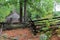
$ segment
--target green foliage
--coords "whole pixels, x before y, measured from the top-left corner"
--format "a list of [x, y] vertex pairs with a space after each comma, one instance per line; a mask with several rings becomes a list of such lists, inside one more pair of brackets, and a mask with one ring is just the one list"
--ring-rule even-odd
[[[53, 10], [53, 0], [33, 0], [32, 2], [32, 0], [28, 2], [27, 10], [33, 15], [31, 17], [33, 20], [37, 18], [39, 19], [42, 18], [51, 18], [54, 16], [52, 16], [53, 12], [52, 14]], [[48, 16], [49, 16], [50, 17], [48, 17]]]
[[9, 10], [7, 6], [2, 6], [4, 7], [0, 7], [0, 21], [3, 21], [5, 19], [6, 15], [8, 15], [10, 12], [9, 13], [10, 9]]
[[60, 15], [60, 11], [56, 11], [58, 12], [54, 12], [54, 16], [57, 17], [59, 17]]
[[[27, 0], [27, 6], [26, 4], [27, 10], [28, 18], [32, 18], [33, 20], [37, 19], [50, 18], [50, 21], [52, 17], [53, 19], [53, 12], [54, 0]], [[20, 7], [19, 1], [20, 3], [21, 1], [24, 5], [24, 0], [6, 0], [8, 1], [4, 0], [0, 0], [0, 21], [4, 21], [7, 15], [9, 15], [11, 10], [12, 10], [16, 9], [17, 13], [19, 13]], [[48, 20], [43, 22], [47, 23], [46, 24], [46, 26], [50, 26], [50, 25], [52, 22], [49, 22]], [[55, 15], [59, 16], [59, 14], [60, 12], [55, 12], [56, 14]], [[52, 20], [54, 24], [56, 22], [53, 21], [54, 20]], [[58, 2], [60, 0], [55, 0]], [[24, 10], [24, 9], [23, 8], [23, 10]], [[57, 15], [57, 13], [58, 13], [58, 14]]]
[[60, 3], [60, 0], [54, 0], [58, 3]]
[[7, 15], [9, 15], [11, 10], [16, 9], [19, 14], [19, 0], [6, 0], [8, 1], [4, 0], [0, 0], [0, 22], [4, 21]]

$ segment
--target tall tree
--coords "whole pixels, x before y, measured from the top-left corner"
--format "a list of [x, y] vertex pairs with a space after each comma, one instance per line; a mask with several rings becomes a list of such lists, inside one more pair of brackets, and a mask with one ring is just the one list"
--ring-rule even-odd
[[26, 4], [27, 0], [24, 0], [24, 22], [28, 21], [27, 20], [27, 16], [26, 9]]
[[22, 1], [20, 0], [20, 23], [22, 23]]

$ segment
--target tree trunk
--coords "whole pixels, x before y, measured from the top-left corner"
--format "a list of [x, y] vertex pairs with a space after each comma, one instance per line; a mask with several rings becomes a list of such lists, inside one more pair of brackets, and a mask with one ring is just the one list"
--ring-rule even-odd
[[27, 16], [26, 9], [26, 0], [24, 0], [24, 22], [28, 21], [27, 20]]
[[22, 23], [22, 9], [23, 11], [22, 6], [22, 2], [20, 0], [20, 23]]

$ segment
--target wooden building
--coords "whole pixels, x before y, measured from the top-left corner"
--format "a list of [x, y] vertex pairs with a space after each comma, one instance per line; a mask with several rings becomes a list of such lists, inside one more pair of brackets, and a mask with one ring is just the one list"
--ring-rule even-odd
[[20, 18], [19, 14], [15, 11], [11, 11], [10, 13], [6, 18], [6, 22], [10, 22], [14, 23], [15, 22], [19, 22], [19, 18]]

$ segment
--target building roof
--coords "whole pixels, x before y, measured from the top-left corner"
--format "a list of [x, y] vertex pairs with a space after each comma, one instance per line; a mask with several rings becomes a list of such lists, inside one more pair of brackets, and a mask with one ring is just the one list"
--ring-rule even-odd
[[[12, 23], [16, 22], [19, 22], [19, 18], [20, 18], [19, 14], [14, 10], [12, 11], [11, 11], [9, 15], [6, 17], [5, 22], [11, 22], [9, 21], [14, 22]], [[12, 20], [13, 21], [11, 21], [11, 20]]]
[[10, 14], [5, 18], [20, 18], [19, 14], [15, 11], [11, 11]]

